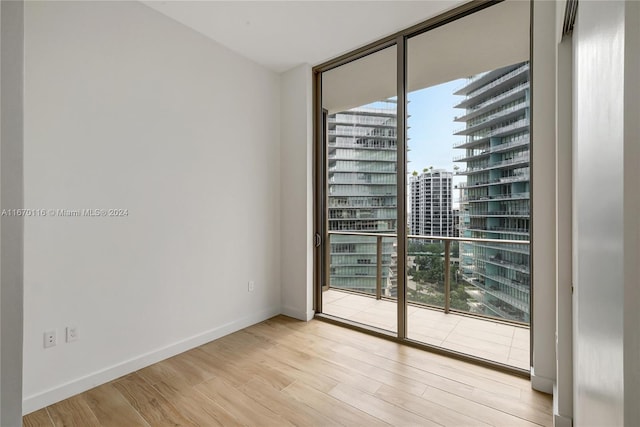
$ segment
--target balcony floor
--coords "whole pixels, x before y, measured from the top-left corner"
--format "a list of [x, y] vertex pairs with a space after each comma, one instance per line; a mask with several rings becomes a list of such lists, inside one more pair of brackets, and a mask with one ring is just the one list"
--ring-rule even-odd
[[[452, 313], [447, 314], [438, 310], [408, 305], [408, 338], [428, 344], [490, 360], [522, 369], [529, 370], [530, 338], [529, 328], [502, 323], [482, 318]], [[386, 330], [396, 332], [397, 303], [387, 300], [377, 300], [371, 297], [333, 289], [323, 292], [323, 313]]]

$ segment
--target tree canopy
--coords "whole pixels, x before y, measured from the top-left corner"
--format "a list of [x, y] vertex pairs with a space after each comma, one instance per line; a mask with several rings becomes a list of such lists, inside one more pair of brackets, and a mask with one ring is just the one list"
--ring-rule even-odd
[[[408, 288], [408, 295], [409, 301], [418, 302], [444, 307], [444, 243], [419, 242], [411, 241], [408, 246], [408, 254], [415, 256], [414, 265], [409, 268], [408, 276], [415, 284], [415, 289]], [[450, 276], [451, 296], [450, 307], [466, 311], [470, 309], [468, 302], [469, 297], [465, 290], [465, 282], [460, 278], [458, 263], [454, 263], [449, 266], [450, 270]], [[455, 241], [451, 246], [452, 257], [457, 257], [460, 249]]]

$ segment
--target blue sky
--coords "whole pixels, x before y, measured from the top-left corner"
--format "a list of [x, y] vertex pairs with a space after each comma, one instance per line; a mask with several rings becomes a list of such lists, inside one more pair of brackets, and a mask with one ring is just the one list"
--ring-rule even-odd
[[[455, 131], [465, 127], [464, 122], [454, 122], [454, 116], [460, 116], [465, 110], [452, 108], [464, 98], [452, 94], [466, 83], [466, 79], [459, 79], [445, 83], [409, 93], [408, 98], [409, 129], [408, 134], [408, 173], [415, 171], [421, 173], [423, 169], [432, 166], [436, 169], [444, 169], [452, 172], [454, 166], [453, 157], [464, 153], [464, 151], [452, 149], [453, 144], [462, 141], [463, 137], [453, 135]], [[459, 190], [453, 189], [453, 202], [454, 208], [458, 208]], [[454, 176], [453, 185], [466, 181], [465, 176]], [[462, 170], [466, 167], [465, 163], [456, 163]]]
[[[452, 148], [453, 144], [461, 142], [463, 137], [454, 135], [455, 131], [465, 127], [465, 122], [454, 122], [454, 117], [462, 115], [465, 110], [453, 108], [463, 97], [452, 94], [466, 84], [466, 79], [458, 79], [449, 82], [408, 93], [408, 127], [408, 149], [408, 166], [407, 171], [410, 175], [414, 170], [420, 173], [426, 168], [432, 166], [436, 169], [443, 169], [453, 172], [454, 163], [452, 157], [464, 154], [464, 150], [456, 150]], [[371, 108], [389, 108], [388, 104], [384, 102], [376, 102], [366, 105]], [[458, 207], [459, 190], [453, 189], [453, 201], [454, 207]], [[465, 176], [454, 176], [453, 183], [455, 185], [466, 180]], [[456, 163], [462, 170], [466, 167], [465, 163]]]
[[[462, 140], [462, 137], [452, 135], [456, 130], [464, 127], [464, 123], [453, 121], [455, 115], [460, 115], [465, 110], [452, 108], [454, 104], [461, 101], [462, 97], [452, 94], [466, 82], [463, 78], [414, 92], [408, 93], [408, 112], [410, 116], [408, 120], [409, 129], [408, 134], [409, 140], [408, 145], [410, 150], [408, 154], [408, 172], [416, 171], [421, 172], [425, 168], [431, 166], [452, 171], [454, 164], [451, 157], [462, 154], [462, 150], [452, 150], [452, 145]], [[459, 164], [462, 168], [465, 164]]]

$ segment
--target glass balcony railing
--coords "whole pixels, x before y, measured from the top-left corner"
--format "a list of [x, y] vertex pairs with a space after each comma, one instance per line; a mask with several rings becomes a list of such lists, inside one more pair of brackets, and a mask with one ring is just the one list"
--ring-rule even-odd
[[499, 180], [486, 180], [484, 181], [476, 181], [471, 183], [465, 182], [458, 183], [457, 186], [462, 189], [467, 188], [477, 187], [490, 185], [490, 184], [499, 182]]
[[524, 101], [518, 104], [501, 110], [495, 113], [474, 121], [472, 122], [468, 122], [467, 126], [459, 129], [455, 131], [454, 135], [465, 135], [469, 133], [477, 131], [477, 130], [490, 125], [491, 123], [495, 123], [497, 120], [509, 115], [511, 113], [517, 112], [526, 109], [529, 105], [528, 101]]
[[[454, 162], [461, 161], [464, 159], [468, 159], [470, 158], [492, 153], [504, 151], [516, 147], [526, 145], [528, 144], [530, 140], [528, 135], [517, 138], [516, 140], [498, 145], [488, 148], [473, 150], [469, 150], [473, 152], [454, 157]], [[458, 146], [466, 144], [466, 142], [461, 143], [457, 143], [452, 146], [455, 150]]]
[[474, 98], [483, 93], [488, 91], [493, 88], [514, 77], [524, 72], [529, 70], [529, 62], [520, 67], [504, 75], [497, 79], [466, 95], [466, 99], [470, 99]]
[[453, 148], [462, 148], [475, 146], [479, 144], [484, 143], [490, 138], [496, 136], [508, 134], [508, 133], [517, 129], [524, 129], [530, 125], [529, 119], [525, 118], [526, 119], [521, 119], [503, 126], [499, 126], [494, 129], [476, 133], [476, 134], [467, 136], [463, 142], [455, 143]]
[[515, 217], [527, 216], [527, 218], [530, 214], [530, 210], [511, 210], [479, 211], [473, 211], [469, 212], [469, 217], [477, 217], [498, 216], [517, 216]]
[[529, 192], [523, 192], [519, 193], [500, 194], [494, 195], [472, 195], [464, 196], [460, 198], [460, 202], [482, 202], [492, 200], [504, 200], [523, 199], [527, 199], [531, 196]]
[[[527, 324], [529, 320], [530, 287], [528, 258], [530, 241], [483, 238], [408, 235], [407, 258], [406, 299], [409, 304], [441, 310], [445, 313], [456, 312], [520, 324]], [[396, 235], [392, 233], [362, 233], [349, 231], [329, 232], [330, 262], [328, 276], [330, 288], [370, 295], [378, 299], [397, 300], [397, 278]]]
[[506, 159], [501, 161], [492, 163], [488, 163], [477, 166], [471, 166], [464, 170], [460, 170], [456, 171], [456, 175], [464, 175], [479, 172], [511, 165], [523, 163], [527, 163], [531, 160], [528, 151], [527, 154], [518, 156], [510, 159]]
[[480, 110], [485, 107], [496, 105], [496, 103], [517, 93], [529, 88], [529, 82], [526, 82], [504, 92], [499, 95], [492, 97], [488, 100], [482, 103], [473, 106], [467, 109], [466, 113], [462, 116], [458, 116], [454, 117], [454, 121], [464, 121], [473, 116], [474, 113]]
[[365, 125], [386, 126], [395, 128], [397, 126], [397, 122], [395, 116], [389, 117], [371, 116], [367, 116], [360, 114], [349, 114], [339, 113], [328, 117], [329, 123], [344, 124], [358, 124]]
[[329, 287], [346, 291], [362, 293], [374, 296], [378, 299], [385, 297], [396, 297], [395, 288], [392, 281], [393, 272], [391, 268], [392, 256], [395, 252], [394, 246], [395, 240], [395, 235], [383, 233], [371, 233], [340, 231], [329, 231], [329, 238], [330, 258], [328, 283]]
[[362, 136], [379, 137], [396, 138], [397, 136], [394, 128], [384, 129], [378, 127], [369, 129], [365, 128], [357, 127], [346, 127], [348, 128], [334, 129], [330, 129], [328, 133], [331, 136]]

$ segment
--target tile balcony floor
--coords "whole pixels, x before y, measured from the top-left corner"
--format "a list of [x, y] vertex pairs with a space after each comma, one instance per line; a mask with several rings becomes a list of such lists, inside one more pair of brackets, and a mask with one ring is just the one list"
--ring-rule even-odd
[[[518, 368], [528, 370], [530, 365], [529, 357], [530, 339], [529, 328], [520, 326], [502, 323], [482, 318], [452, 313], [447, 314], [438, 310], [408, 305], [408, 338], [418, 341], [512, 366]], [[397, 307], [395, 301], [385, 300], [377, 300], [372, 297], [331, 289], [323, 292], [323, 313], [386, 330], [396, 332]]]

